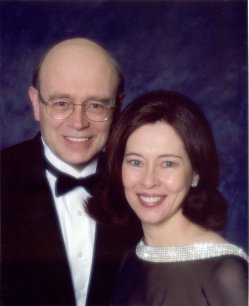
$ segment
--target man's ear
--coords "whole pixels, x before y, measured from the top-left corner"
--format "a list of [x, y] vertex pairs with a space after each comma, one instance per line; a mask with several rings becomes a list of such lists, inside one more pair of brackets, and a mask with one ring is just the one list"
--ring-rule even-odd
[[125, 97], [125, 91], [124, 93], [123, 91], [119, 93], [117, 98], [120, 104], [122, 103], [122, 102]]
[[32, 105], [33, 109], [33, 113], [36, 121], [40, 121], [40, 106], [38, 90], [32, 86], [30, 86], [28, 92]]

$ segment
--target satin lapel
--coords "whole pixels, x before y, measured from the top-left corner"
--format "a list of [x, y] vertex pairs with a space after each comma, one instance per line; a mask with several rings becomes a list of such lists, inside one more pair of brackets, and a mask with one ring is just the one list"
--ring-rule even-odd
[[123, 251], [118, 248], [119, 243], [118, 238], [112, 231], [98, 225], [96, 229], [96, 233], [94, 253], [91, 275], [88, 292], [87, 302], [87, 306], [98, 305], [107, 305], [110, 298], [112, 289], [119, 267], [123, 253]]
[[[11, 289], [18, 293], [17, 298], [21, 305], [21, 301], [31, 304], [35, 301], [40, 304], [50, 305], [75, 305], [74, 296], [70, 272], [63, 241], [52, 197], [45, 173], [43, 151], [39, 134], [35, 139], [15, 148], [11, 151], [7, 152], [6, 165], [11, 159], [18, 169], [13, 169], [15, 176], [9, 175], [11, 169], [6, 169], [6, 174], [4, 178], [4, 182], [9, 187], [11, 182], [15, 187], [14, 192], [9, 192], [6, 186], [3, 192], [3, 213], [2, 217], [3, 225], [3, 254], [8, 262], [15, 263], [7, 266], [6, 274], [12, 275], [12, 281], [15, 280], [17, 290]], [[11, 168], [11, 164], [7, 167]]]

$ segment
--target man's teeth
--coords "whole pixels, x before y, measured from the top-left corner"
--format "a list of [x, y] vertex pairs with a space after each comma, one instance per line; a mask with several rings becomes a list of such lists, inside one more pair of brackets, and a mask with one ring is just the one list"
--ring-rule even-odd
[[141, 200], [148, 203], [153, 203], [157, 202], [162, 198], [158, 196], [156, 197], [152, 197], [140, 196]]
[[79, 138], [67, 137], [70, 141], [81, 142], [87, 141], [89, 138]]

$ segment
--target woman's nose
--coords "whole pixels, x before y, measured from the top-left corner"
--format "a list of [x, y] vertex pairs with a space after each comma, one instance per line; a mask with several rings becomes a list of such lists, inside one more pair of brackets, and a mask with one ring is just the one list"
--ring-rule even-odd
[[152, 188], [156, 186], [160, 185], [160, 180], [156, 171], [153, 167], [145, 169], [144, 168], [144, 172], [141, 178], [141, 183], [144, 187], [148, 188]]

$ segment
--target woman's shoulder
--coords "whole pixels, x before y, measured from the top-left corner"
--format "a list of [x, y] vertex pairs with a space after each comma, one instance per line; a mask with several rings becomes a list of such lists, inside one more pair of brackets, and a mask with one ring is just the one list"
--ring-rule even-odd
[[243, 259], [249, 262], [249, 257], [247, 253], [240, 247], [232, 243], [231, 243], [223, 237], [217, 233], [213, 231], [208, 230], [201, 235], [199, 240], [196, 242], [202, 244], [209, 246], [210, 245], [213, 249], [216, 254], [216, 256], [226, 256], [224, 259], [228, 260], [228, 256], [233, 257], [237, 257], [241, 259]]
[[196, 242], [197, 243], [228, 243], [228, 241], [221, 236], [221, 235], [214, 231], [206, 229], [196, 225], [193, 226], [194, 230], [192, 232], [192, 241]]

